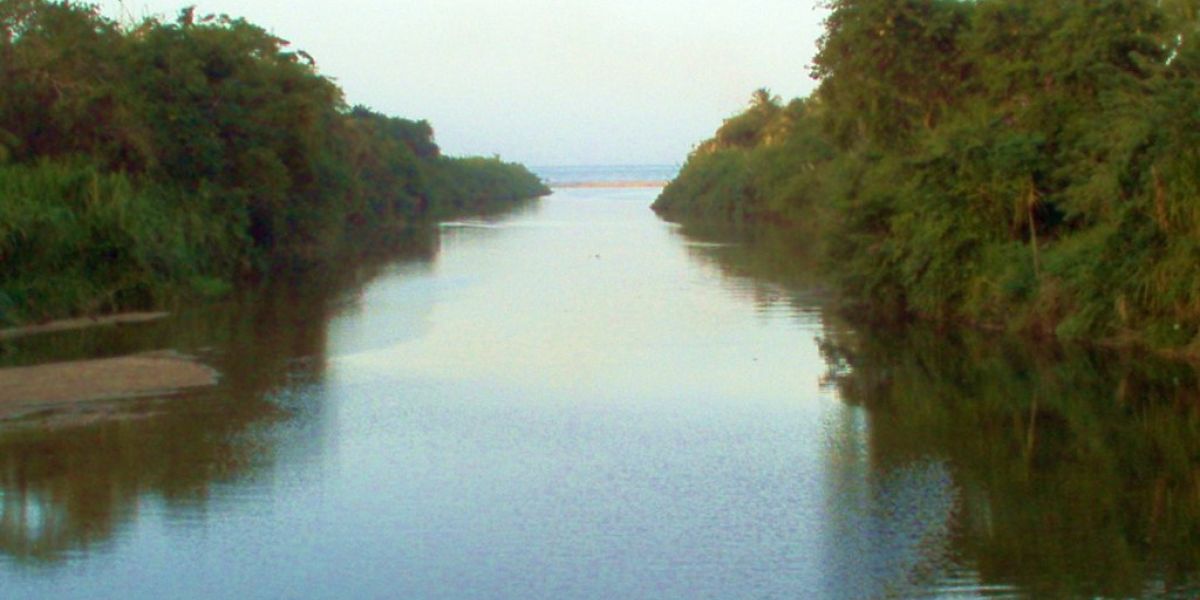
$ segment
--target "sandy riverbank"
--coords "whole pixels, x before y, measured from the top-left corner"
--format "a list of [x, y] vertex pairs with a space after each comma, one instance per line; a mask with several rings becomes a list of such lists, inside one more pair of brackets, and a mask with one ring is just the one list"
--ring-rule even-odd
[[590, 188], [651, 188], [664, 187], [668, 182], [664, 180], [629, 180], [627, 181], [598, 181], [555, 183], [549, 184], [551, 188], [571, 189]]
[[218, 379], [214, 370], [188, 357], [169, 352], [158, 352], [121, 357], [0, 369], [0, 420], [13, 419], [44, 411], [86, 403], [127, 398], [159, 396], [215, 385]]
[[113, 326], [148, 322], [165, 318], [170, 313], [162, 312], [142, 312], [138, 313], [125, 313], [96, 317], [88, 317], [58, 320], [39, 324], [0, 329], [0, 341], [31, 335], [65, 331], [104, 326]]

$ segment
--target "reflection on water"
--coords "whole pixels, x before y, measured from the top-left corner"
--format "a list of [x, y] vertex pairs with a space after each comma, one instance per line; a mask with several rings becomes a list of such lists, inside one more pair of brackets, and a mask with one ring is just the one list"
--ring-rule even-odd
[[215, 597], [628, 598], [1022, 596], [1186, 596], [1200, 584], [1200, 384], [1194, 369], [1160, 360], [926, 329], [868, 330], [846, 323], [831, 310], [802, 238], [775, 231], [732, 231], [659, 222], [647, 209], [652, 190], [570, 190], [507, 216], [465, 220], [390, 240], [372, 257], [359, 256], [295, 280], [274, 282], [222, 307], [180, 312], [162, 324], [22, 339], [7, 364], [172, 348], [197, 355], [224, 374], [219, 388], [179, 399], [120, 402], [122, 416], [55, 430], [30, 421], [0, 429], [0, 588], [30, 597]]
[[276, 392], [321, 379], [326, 359], [327, 327], [332, 315], [354, 308], [363, 285], [383, 271], [428, 263], [436, 249], [434, 231], [402, 230], [375, 242], [373, 249], [311, 270], [298, 279], [267, 282], [225, 305], [183, 310], [163, 322], [115, 329], [95, 329], [26, 338], [12, 342], [4, 361], [10, 364], [116, 355], [170, 348], [197, 355], [223, 374], [219, 388], [175, 398], [119, 401], [63, 419], [52, 414], [0, 427], [0, 551], [15, 560], [53, 565], [104, 547], [147, 506], [160, 501], [165, 513], [188, 519], [206, 514], [215, 486], [236, 482], [245, 485], [272, 467], [278, 451], [271, 426], [322, 407], [295, 405]]
[[884, 473], [933, 459], [945, 462], [959, 492], [952, 534], [957, 561], [975, 568], [986, 581], [1013, 585], [1041, 596], [1138, 596], [1153, 592], [1197, 590], [1200, 549], [1200, 396], [1194, 368], [1141, 356], [1128, 356], [1076, 348], [1047, 348], [968, 333], [952, 335], [915, 327], [904, 331], [829, 335], [824, 345], [831, 368], [830, 379], [846, 402], [866, 408], [872, 469]]
[[[842, 566], [874, 561], [863, 573], [878, 573], [877, 565], [908, 555], [894, 546], [909, 542], [923, 547], [922, 564], [896, 565], [905, 577], [886, 577], [888, 593], [994, 594], [1007, 591], [1043, 597], [1194, 596], [1200, 588], [1200, 380], [1194, 367], [1137, 353], [1060, 346], [968, 331], [949, 332], [918, 324], [889, 328], [852, 327], [832, 311], [825, 310], [821, 349], [828, 368], [824, 381], [846, 403], [863, 411], [845, 414], [843, 440], [862, 439], [831, 453], [830, 470], [837, 472], [830, 516], [872, 514], [869, 522], [837, 523], [846, 530], [837, 547], [852, 555], [833, 562]], [[786, 246], [803, 242], [778, 231], [731, 232], [684, 226], [697, 256], [716, 264], [729, 279], [754, 282], [756, 305], [780, 286], [793, 291], [793, 304], [811, 306], [814, 270], [803, 249]], [[846, 513], [845, 506], [857, 504], [870, 508]], [[780, 256], [797, 257], [796, 262], [779, 261]], [[895, 587], [898, 580], [918, 588]]]
[[711, 264], [716, 267], [722, 286], [749, 301], [761, 312], [780, 310], [819, 318], [827, 294], [819, 274], [816, 249], [812, 247], [808, 238], [780, 228], [748, 228], [701, 222], [678, 223], [675, 231], [691, 256], [700, 264]]

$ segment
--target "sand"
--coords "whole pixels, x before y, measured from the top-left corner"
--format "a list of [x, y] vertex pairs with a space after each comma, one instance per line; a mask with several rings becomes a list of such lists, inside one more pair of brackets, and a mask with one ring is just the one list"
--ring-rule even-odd
[[76, 404], [135, 397], [161, 396], [217, 384], [217, 375], [214, 370], [190, 358], [170, 352], [157, 352], [114, 358], [79, 361], [0, 369], [0, 419], [11, 419], [61, 407], [69, 407]]
[[2, 329], [0, 329], [0, 341], [31, 335], [64, 331], [101, 326], [108, 326], [141, 323], [165, 318], [170, 313], [160, 312], [144, 312], [140, 313], [125, 313], [105, 316], [58, 320], [40, 324]]
[[663, 187], [669, 182], [657, 180], [645, 180], [643, 181], [602, 181], [580, 182], [561, 183], [551, 184], [551, 188], [563, 188], [567, 189], [574, 188], [654, 188]]

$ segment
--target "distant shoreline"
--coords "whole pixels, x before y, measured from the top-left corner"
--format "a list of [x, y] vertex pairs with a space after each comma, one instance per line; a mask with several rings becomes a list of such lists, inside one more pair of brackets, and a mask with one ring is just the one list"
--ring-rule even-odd
[[618, 181], [589, 181], [554, 183], [546, 183], [553, 189], [570, 189], [593, 188], [652, 188], [665, 187], [669, 181], [663, 180], [620, 180]]

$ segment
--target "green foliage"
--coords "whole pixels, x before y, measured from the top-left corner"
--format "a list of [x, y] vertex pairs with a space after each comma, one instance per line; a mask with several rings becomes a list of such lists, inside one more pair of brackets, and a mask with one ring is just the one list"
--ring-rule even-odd
[[484, 212], [513, 205], [519, 201], [544, 195], [550, 191], [539, 178], [521, 165], [505, 162], [497, 157], [442, 158], [436, 160], [430, 167], [430, 192], [432, 199], [431, 213], [435, 216]]
[[682, 172], [664, 190], [653, 206], [658, 213], [671, 218], [718, 218], [735, 222], [790, 221], [809, 221], [822, 181], [814, 175], [833, 157], [833, 150], [819, 129], [821, 109], [816, 101], [795, 100], [784, 108], [765, 90], [758, 90], [753, 95], [750, 107], [746, 112], [725, 121], [714, 138], [703, 143], [693, 152]]
[[822, 99], [839, 109], [828, 115], [832, 136], [843, 146], [852, 145], [865, 137], [888, 146], [900, 146], [915, 129], [933, 127], [941, 115], [952, 107], [964, 90], [963, 81], [970, 71], [970, 64], [961, 56], [960, 35], [967, 22], [968, 5], [954, 0], [834, 0], [828, 3], [831, 13], [826, 22], [826, 31], [819, 44], [819, 51], [813, 62], [812, 75], [823, 80]]
[[0, 265], [0, 291], [5, 297], [12, 320], [39, 320], [81, 311], [89, 313], [124, 308], [144, 308], [163, 303], [191, 278], [219, 281], [223, 257], [235, 255], [239, 240], [229, 228], [181, 205], [182, 192], [153, 187], [136, 188], [126, 175], [102, 173], [93, 166], [44, 162], [31, 167], [17, 166], [0, 167]]
[[691, 215], [713, 217], [737, 221], [757, 208], [757, 202], [749, 185], [750, 171], [747, 165], [748, 158], [745, 152], [733, 150], [716, 150], [692, 156], [688, 162], [688, 170], [669, 183], [653, 206], [657, 212], [667, 214], [685, 211]]
[[737, 221], [778, 221], [807, 224], [801, 236], [819, 229], [821, 250], [832, 278], [848, 300], [881, 313], [905, 313], [1076, 336], [1140, 339], [1160, 346], [1200, 345], [1200, 132], [1200, 21], [1193, 2], [1118, 0], [1047, 3], [1030, 0], [834, 0], [812, 72], [821, 82], [816, 94], [782, 109], [760, 92], [749, 110], [726, 121], [711, 140], [702, 143], [654, 206], [670, 218], [698, 215]]
[[317, 264], [348, 239], [360, 239], [363, 227], [383, 228], [462, 210], [479, 210], [548, 192], [525, 168], [489, 159], [441, 158], [429, 123], [384, 116], [362, 107], [348, 109], [335, 82], [319, 74], [311, 57], [254, 24], [224, 15], [198, 15], [189, 7], [173, 23], [154, 19], [124, 27], [100, 15], [96, 7], [67, 0], [0, 0], [0, 187], [0, 291], [22, 319], [159, 304], [180, 289], [208, 297], [227, 292], [230, 280], [282, 267]]
[[707, 150], [714, 150], [726, 148], [740, 148], [747, 149], [769, 142], [775, 126], [780, 120], [782, 109], [779, 98], [770, 94], [769, 90], [762, 88], [754, 92], [747, 110], [726, 120], [717, 131], [713, 140], [706, 142]]

